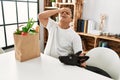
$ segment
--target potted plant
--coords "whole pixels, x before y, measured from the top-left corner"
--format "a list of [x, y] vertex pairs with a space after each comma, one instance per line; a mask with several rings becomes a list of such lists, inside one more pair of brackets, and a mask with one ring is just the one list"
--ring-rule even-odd
[[52, 7], [55, 7], [56, 4], [56, 0], [50, 0], [51, 4], [52, 2]]

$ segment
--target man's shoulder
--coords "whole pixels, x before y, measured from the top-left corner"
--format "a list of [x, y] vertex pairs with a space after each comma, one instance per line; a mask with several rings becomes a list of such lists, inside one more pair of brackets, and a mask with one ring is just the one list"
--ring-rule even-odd
[[49, 30], [49, 29], [53, 29], [53, 28], [57, 27], [58, 23], [57, 25], [56, 21], [52, 20], [54, 19], [49, 18], [48, 23], [46, 28]]
[[71, 32], [73, 35], [80, 36], [76, 33], [78, 32], [76, 32], [72, 29], [71, 28]]

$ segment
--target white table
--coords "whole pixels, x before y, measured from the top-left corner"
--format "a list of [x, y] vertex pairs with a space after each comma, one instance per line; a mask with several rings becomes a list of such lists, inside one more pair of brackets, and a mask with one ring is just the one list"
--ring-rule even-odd
[[109, 78], [103, 76], [90, 71], [84, 69], [76, 66], [70, 66], [62, 64], [59, 60], [49, 56], [42, 54], [40, 57], [29, 60], [24, 62], [20, 62], [15, 59], [15, 55], [14, 53], [16, 52], [12, 51], [7, 53], [1, 54], [0, 55], [0, 80], [113, 80]]

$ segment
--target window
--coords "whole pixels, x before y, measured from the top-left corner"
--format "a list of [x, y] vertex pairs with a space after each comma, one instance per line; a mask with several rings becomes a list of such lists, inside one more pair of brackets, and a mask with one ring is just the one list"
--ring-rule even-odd
[[23, 25], [25, 25], [27, 22], [29, 18], [33, 18], [35, 22], [34, 26], [36, 26], [38, 23], [37, 15], [39, 11], [37, 10], [39, 10], [38, 7], [39, 9], [38, 5], [39, 1], [38, 3], [39, 0], [1, 0], [0, 3], [0, 47], [4, 48], [5, 49], [11, 47], [13, 47], [14, 42], [13, 35], [14, 31], [16, 30], [18, 26], [22, 24]]

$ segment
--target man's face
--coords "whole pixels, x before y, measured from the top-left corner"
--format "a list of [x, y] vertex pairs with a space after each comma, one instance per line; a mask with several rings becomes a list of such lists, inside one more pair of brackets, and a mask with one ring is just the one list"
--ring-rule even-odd
[[71, 10], [68, 8], [63, 8], [62, 12], [60, 14], [60, 20], [66, 22], [71, 22], [72, 19], [71, 18], [72, 14], [71, 16]]

